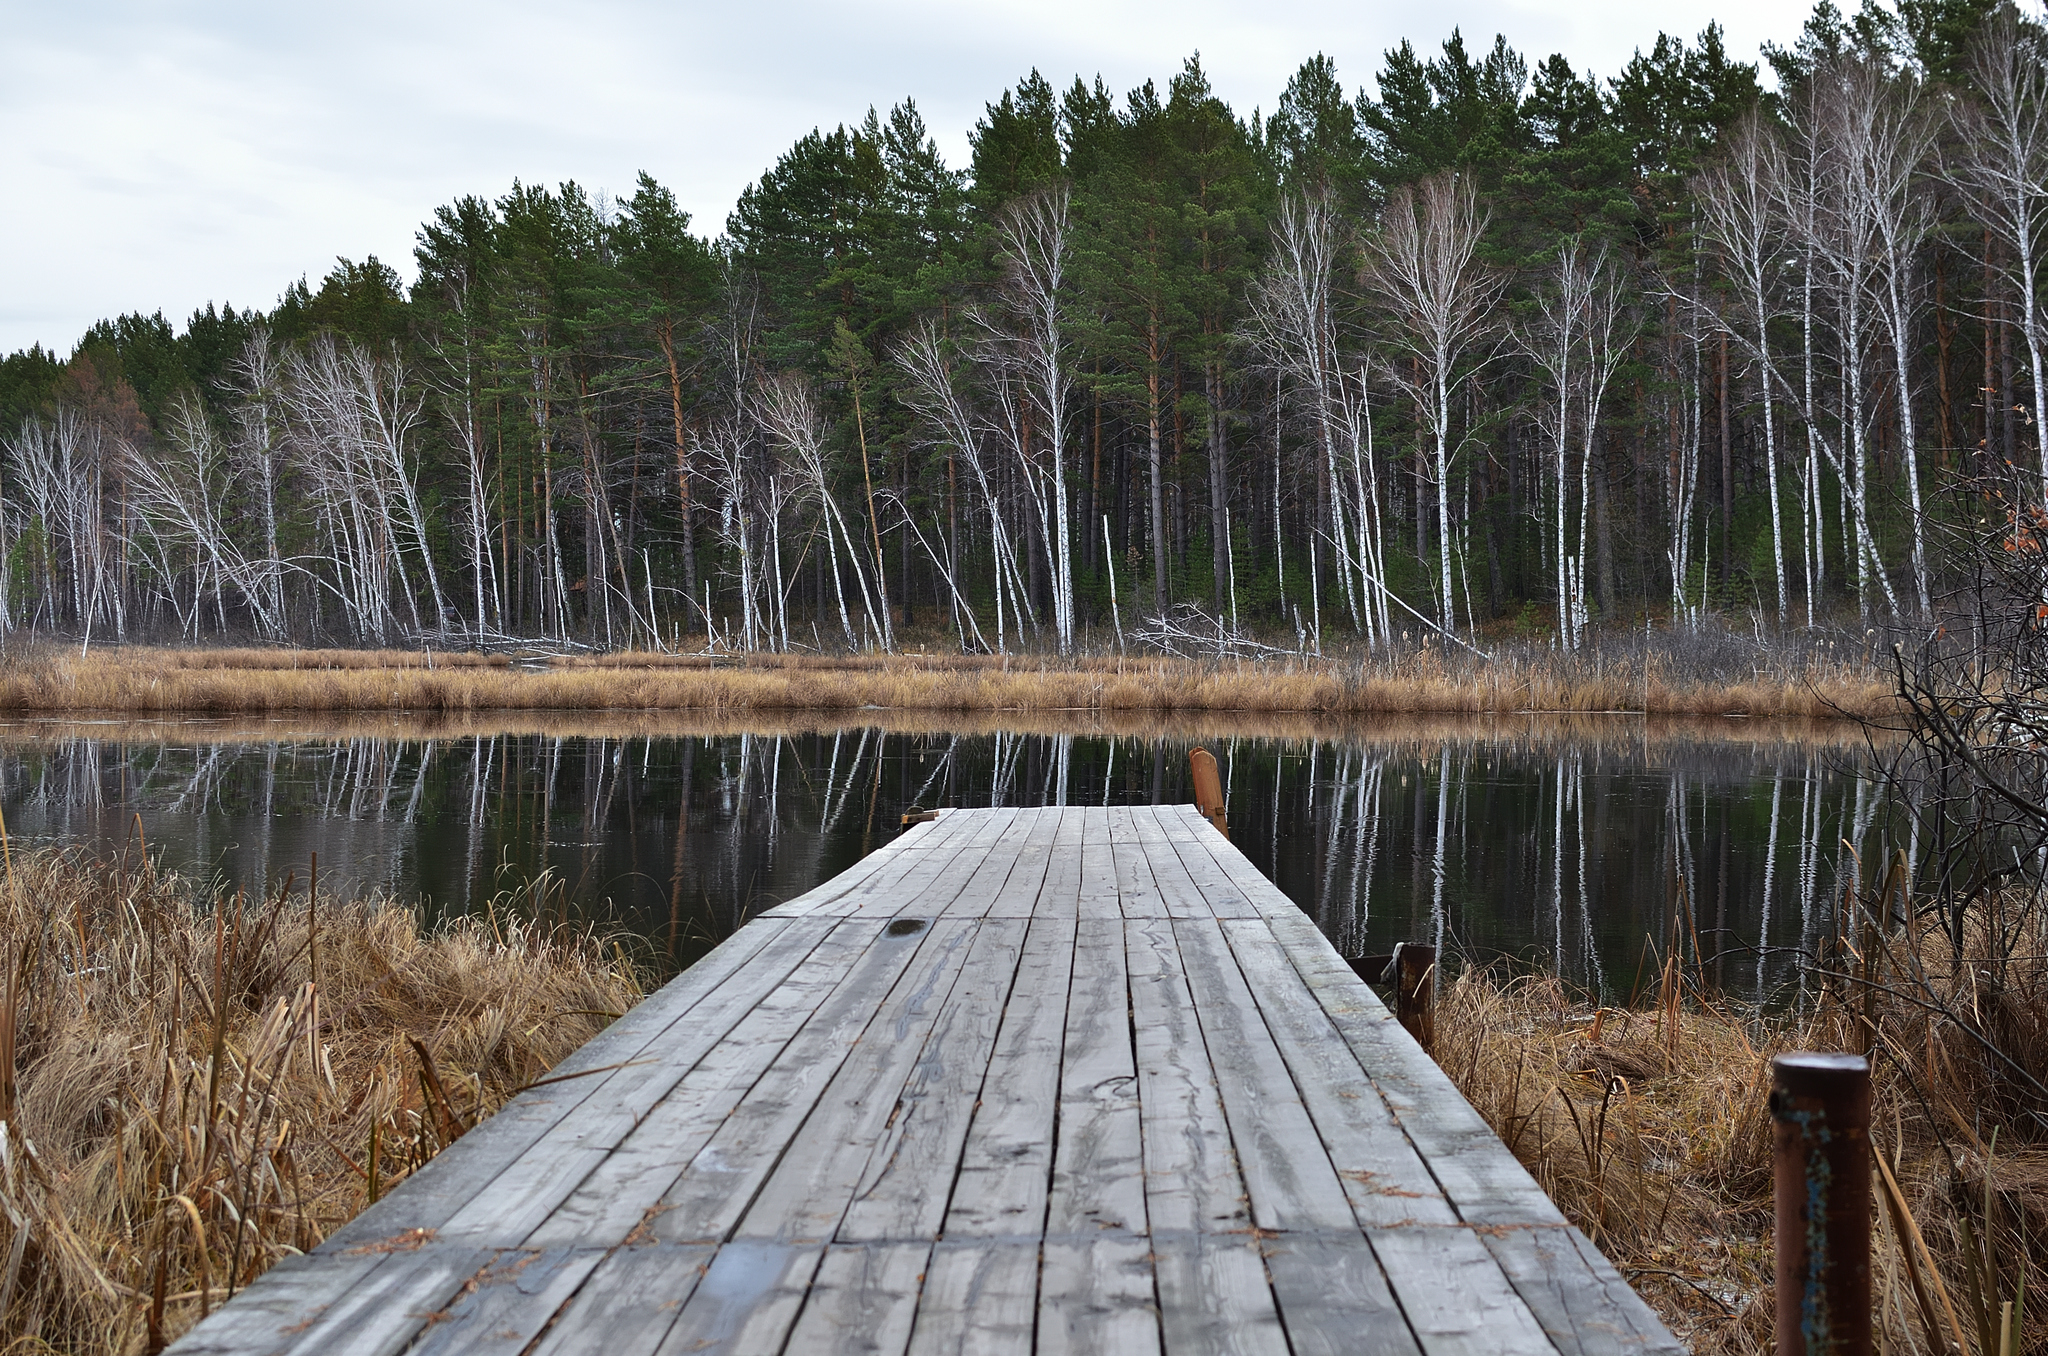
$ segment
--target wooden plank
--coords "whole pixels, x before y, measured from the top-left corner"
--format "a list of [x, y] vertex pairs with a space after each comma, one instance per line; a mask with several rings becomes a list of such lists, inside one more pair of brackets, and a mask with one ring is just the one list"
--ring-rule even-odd
[[290, 1356], [306, 1356], [345, 1349], [352, 1356], [382, 1356], [402, 1350], [426, 1325], [428, 1316], [455, 1298], [462, 1287], [491, 1261], [496, 1250], [454, 1245], [427, 1244], [414, 1250], [392, 1253], [386, 1261], [292, 1328], [288, 1340], [269, 1349]]
[[956, 811], [942, 811], [940, 819], [909, 829], [860, 859], [851, 867], [793, 899], [763, 912], [760, 917], [806, 917], [885, 876], [900, 875], [919, 854], [936, 851], [956, 851], [973, 826], [972, 817], [961, 818]]
[[724, 1244], [677, 1313], [677, 1319], [655, 1351], [660, 1356], [746, 1356], [782, 1352], [823, 1256], [823, 1245], [789, 1246], [755, 1239]]
[[963, 819], [967, 830], [966, 845], [986, 850], [991, 848], [1017, 827], [1019, 818], [1033, 812], [1022, 807], [998, 807], [970, 812]]
[[1079, 919], [1060, 1074], [1057, 1138], [1046, 1227], [1047, 1234], [1089, 1234], [1110, 1230], [1139, 1234], [1145, 1230], [1142, 1135], [1122, 920]]
[[588, 1099], [599, 1096], [611, 1078], [633, 1072], [622, 1067], [650, 1057], [649, 1050], [738, 973], [754, 964], [796, 963], [826, 935], [815, 927], [778, 920], [750, 924], [555, 1067], [548, 1083], [518, 1096], [498, 1113], [467, 1132], [394, 1191], [331, 1235], [320, 1251], [330, 1253], [423, 1228], [438, 1229], [496, 1179], [510, 1162]]
[[620, 1356], [653, 1350], [667, 1334], [715, 1255], [716, 1248], [706, 1245], [655, 1245], [617, 1248], [602, 1261], [537, 1345], [533, 1356]]
[[1129, 807], [1111, 807], [1108, 813], [1109, 840], [1120, 913], [1124, 918], [1170, 917], [1153, 875], [1143, 844], [1139, 840], [1133, 816], [1139, 812]]
[[[907, 868], [909, 859], [903, 849], [892, 843], [867, 854], [845, 870], [796, 897], [765, 909], [756, 916], [760, 919], [783, 919], [815, 916], [830, 905], [888, 873], [899, 873]], [[936, 823], [923, 828], [936, 829]]]
[[[1438, 1066], [1413, 1041], [1304, 914], [1292, 906], [1269, 908], [1252, 882], [1264, 880], [1243, 856], [1219, 837], [1206, 845], [1217, 861], [1260, 907], [1293, 965], [1380, 1092], [1460, 1218], [1475, 1223], [1510, 1225], [1563, 1223], [1563, 1215], [1470, 1106]], [[1262, 889], [1284, 900], [1267, 881]]]
[[[816, 913], [850, 917], [865, 911], [895, 913], [897, 904], [922, 897], [943, 874], [978, 864], [1005, 824], [973, 814], [956, 816], [958, 826], [926, 850], [895, 853], [887, 867], [865, 878], [815, 909]], [[1003, 811], [997, 815], [1007, 815], [1015, 812]]]
[[879, 919], [818, 920], [833, 928], [827, 940], [756, 1005], [743, 1025], [723, 1033], [706, 1032], [716, 1042], [669, 1094], [638, 1117], [626, 1134], [522, 1240], [529, 1246], [566, 1246], [589, 1241], [615, 1242], [628, 1237], [669, 1190], [739, 1102], [863, 960], [886, 925]]
[[[1001, 837], [994, 842], [976, 870], [943, 908], [934, 911], [934, 916], [955, 917], [984, 917], [1012, 879], [1021, 873], [1029, 875], [1033, 869], [1031, 843], [1040, 840], [1040, 828], [1049, 812], [1038, 808], [1023, 808], [1015, 813]], [[1042, 875], [1042, 861], [1035, 869]], [[1043, 841], [1049, 842], [1049, 833]]]
[[[1169, 813], [1163, 808], [1158, 823], [1167, 842], [1214, 915], [1220, 918], [1244, 919], [1262, 917], [1265, 912], [1218, 863], [1203, 837], [1216, 838], [1216, 831], [1196, 813]], [[1192, 811], [1192, 807], [1172, 807], [1182, 811]]]
[[1344, 1187], [1358, 1222], [1364, 1226], [1388, 1226], [1407, 1221], [1447, 1225], [1456, 1219], [1428, 1167], [1335, 1026], [1304, 983], [1266, 921], [1231, 920], [1220, 925], [1268, 1030]]
[[1020, 810], [1004, 809], [964, 818], [968, 830], [955, 852], [929, 854], [897, 879], [862, 889], [849, 896], [840, 906], [852, 913], [932, 918], [944, 915], [947, 907], [983, 869], [1007, 870], [1008, 862], [999, 858], [991, 869], [999, 841], [1014, 828]]
[[1264, 1259], [1294, 1356], [1348, 1356], [1362, 1352], [1399, 1356], [1419, 1356], [1420, 1350], [1373, 1252], [1346, 1237], [1293, 1232], [1270, 1242]]
[[1485, 1246], [1559, 1351], [1569, 1356], [1634, 1356], [1638, 1353], [1676, 1356], [1685, 1350], [1613, 1266], [1575, 1227], [1478, 1230]]
[[1166, 1356], [1288, 1356], [1289, 1346], [1256, 1238], [1250, 1236], [1154, 1234], [1152, 1245], [1162, 1332]]
[[930, 926], [908, 935], [892, 936], [887, 927], [732, 1109], [659, 1202], [650, 1225], [654, 1238], [671, 1242], [716, 1242], [728, 1235], [846, 1060], [876, 1021], [907, 976], [917, 976], [930, 965], [928, 950], [961, 939], [965, 924]]
[[1039, 1247], [1035, 1237], [1027, 1242], [941, 1241], [932, 1250], [908, 1348], [909, 1356], [1032, 1356], [1038, 1299]]
[[1503, 1352], [1549, 1352], [1554, 1350], [1536, 1319], [1474, 1232], [1465, 1228], [1412, 1227], [1369, 1231], [1373, 1250], [1425, 1356], [1495, 1356]]
[[818, 1352], [847, 1353], [851, 1356], [901, 1356], [908, 1346], [932, 1244], [924, 1243], [834, 1245], [827, 1250], [785, 1349], [792, 1353]]
[[1081, 918], [1122, 918], [1123, 914], [1118, 895], [1116, 865], [1110, 841], [1109, 822], [1113, 809], [1089, 815], [1083, 826], [1080, 854], [1080, 881], [1077, 902], [1077, 916]]
[[1010, 870], [998, 888], [983, 898], [972, 889], [966, 894], [978, 896], [980, 916], [1028, 919], [1036, 913], [1041, 891], [1054, 858], [1054, 845], [1062, 820], [1062, 812], [1057, 806], [1033, 811], [1028, 834], [1016, 843]]
[[1218, 870], [1241, 891], [1245, 899], [1263, 916], [1297, 917], [1303, 916], [1300, 908], [1237, 849], [1207, 825], [1192, 806], [1183, 806], [1182, 818], [1201, 830], [1180, 841], [1194, 844], [1210, 854]]
[[[651, 1046], [647, 1064], [618, 1071], [531, 1145], [440, 1228], [440, 1238], [509, 1247], [525, 1243], [643, 1121], [650, 1110], [673, 1093], [708, 1054], [737, 1029], [754, 1039], [755, 1024], [747, 1021], [764, 1001], [790, 991], [821, 992], [806, 975], [836, 978], [873, 942], [881, 923], [817, 918], [791, 924], [796, 934], [818, 933], [823, 939], [801, 955], [793, 947], [767, 964], [760, 958], [691, 1010], [687, 1028], [672, 1031], [666, 1041]], [[562, 1245], [589, 1240], [563, 1237]]]
[[1254, 1222], [1263, 1229], [1339, 1229], [1356, 1226], [1343, 1185], [1215, 919], [1181, 919], [1172, 924], [1187, 980], [1215, 1070], [1238, 1159], [1248, 1188]]
[[1192, 880], [1167, 836], [1163, 821], [1166, 817], [1158, 807], [1135, 807], [1130, 811], [1133, 837], [1166, 913], [1169, 917], [1210, 918], [1216, 916], [1214, 908]]
[[1068, 806], [1061, 811], [1046, 872], [1037, 897], [1028, 903], [1019, 899], [1017, 907], [1035, 917], [1077, 918], [1082, 885], [1082, 854], [1090, 812], [1082, 807]]
[[1562, 1214], [1434, 1062], [1413, 1041], [1303, 915], [1294, 920], [1269, 919], [1296, 969], [1375, 1085], [1460, 1218], [1470, 1223], [1514, 1226], [1563, 1224]]
[[[1023, 923], [945, 919], [933, 924], [933, 943], [898, 984], [852, 1056], [843, 1064], [737, 1227], [737, 1235], [790, 1241], [931, 1238], [943, 1217], [969, 1115], [987, 1067], [1000, 1003], [1015, 975], [1024, 929]], [[857, 1200], [863, 1209], [858, 1223], [847, 1218]]]
[[1147, 1218], [1151, 1232], [1242, 1231], [1251, 1225], [1244, 1186], [1213, 1068], [1188, 986], [1171, 922], [1163, 919], [1127, 920], [1125, 930], [1142, 1129]]
[[547, 1326], [605, 1256], [603, 1248], [503, 1252], [468, 1283], [453, 1302], [429, 1317], [425, 1332], [407, 1351], [409, 1356], [457, 1356], [461, 1353], [482, 1353], [486, 1356], [518, 1356]]
[[1067, 917], [1031, 919], [1013, 987], [1004, 1009], [996, 1044], [970, 1125], [944, 1223], [946, 1238], [1028, 1235], [1035, 1239], [1044, 1227], [1053, 1155], [1053, 1113], [1059, 1101], [1062, 1050], [1076, 949], [1077, 923]]
[[168, 1348], [181, 1356], [214, 1356], [218, 1353], [268, 1353], [282, 1350], [310, 1317], [316, 1317], [339, 1296], [360, 1283], [388, 1260], [388, 1254], [379, 1253], [329, 1254], [285, 1257]]
[[1047, 1241], [1044, 1245], [1038, 1307], [1037, 1356], [1156, 1356], [1162, 1347], [1149, 1240], [1141, 1236], [1118, 1234], [1087, 1239]]
[[968, 1131], [983, 1094], [1002, 1017], [1015, 984], [1029, 924], [1021, 920], [985, 920], [977, 928], [968, 957], [927, 1036], [853, 1189], [852, 1201], [835, 1233], [840, 1242], [937, 1237], [952, 1197]]

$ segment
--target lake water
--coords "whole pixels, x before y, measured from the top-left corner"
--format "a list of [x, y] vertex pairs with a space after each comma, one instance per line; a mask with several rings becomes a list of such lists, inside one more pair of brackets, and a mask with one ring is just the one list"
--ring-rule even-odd
[[0, 805], [16, 841], [59, 842], [111, 853], [142, 837], [167, 866], [256, 891], [305, 880], [316, 853], [322, 885], [386, 889], [438, 912], [535, 905], [612, 921], [642, 939], [656, 969], [680, 968], [758, 911], [829, 878], [893, 835], [905, 807], [1153, 804], [1190, 801], [1186, 754], [1198, 741], [1216, 753], [1226, 782], [1232, 840], [1348, 954], [1385, 952], [1404, 939], [1541, 964], [1608, 998], [1627, 998], [1677, 916], [1697, 932], [1713, 980], [1735, 996], [1780, 995], [1797, 974], [1795, 955], [1832, 930], [1830, 907], [1857, 868], [1844, 839], [1874, 862], [1885, 830], [1879, 793], [1860, 773], [1859, 744], [1850, 735], [1731, 722], [1647, 729], [1639, 719], [1228, 732], [1224, 733], [846, 728], [818, 730], [408, 729], [402, 722], [338, 732], [277, 727], [15, 725], [0, 727]]

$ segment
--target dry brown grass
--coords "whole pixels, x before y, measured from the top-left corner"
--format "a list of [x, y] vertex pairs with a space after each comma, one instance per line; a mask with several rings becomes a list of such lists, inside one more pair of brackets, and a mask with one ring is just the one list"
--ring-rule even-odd
[[61, 712], [0, 718], [0, 735], [10, 747], [55, 747], [80, 739], [136, 743], [235, 743], [369, 738], [403, 740], [539, 736], [621, 739], [836, 734], [875, 729], [893, 736], [1017, 734], [1136, 739], [1189, 743], [1235, 738], [1290, 741], [1335, 740], [1432, 757], [1445, 741], [1505, 741], [1526, 752], [1578, 748], [1662, 748], [1681, 743], [1771, 749], [1792, 746], [1862, 752], [1873, 737], [1849, 721], [1528, 713], [1463, 715], [1343, 716], [1225, 711], [945, 711], [880, 709], [812, 711], [589, 710], [557, 711], [515, 709], [450, 712], [369, 711], [299, 712], [247, 715], [129, 715], [125, 713]]
[[1438, 1054], [1448, 1073], [1571, 1219], [1602, 1248], [1695, 1352], [1762, 1353], [1772, 1348], [1771, 1127], [1767, 1109], [1769, 1056], [1788, 1049], [1863, 1049], [1868, 1017], [1876, 1020], [1874, 1141], [1899, 1183], [1902, 1211], [1874, 1203], [1873, 1273], [1882, 1350], [2008, 1356], [2043, 1350], [2048, 1324], [2029, 1301], [2023, 1338], [2003, 1348], [1996, 1330], [2001, 1304], [2048, 1273], [2048, 1135], [2042, 1134], [2040, 1085], [2048, 1070], [2048, 925], [2037, 909], [2013, 958], [1987, 963], [1985, 929], [1975, 927], [1960, 956], [1941, 937], [1898, 930], [1861, 954], [1846, 946], [1839, 976], [1803, 1018], [1748, 1011], [1696, 992], [1669, 967], [1654, 996], [1637, 1007], [1602, 1012], [1570, 996], [1555, 979], [1470, 971], [1448, 986], [1438, 1005]]
[[1338, 718], [1380, 715], [1462, 715], [1628, 711], [1665, 716], [1868, 717], [1891, 713], [1894, 699], [1882, 675], [1856, 664], [1805, 660], [1735, 678], [1704, 675], [1681, 655], [1652, 653], [1610, 662], [1532, 651], [1482, 664], [1431, 649], [1396, 658], [1269, 662], [913, 655], [860, 657], [610, 655], [515, 667], [499, 657], [416, 653], [259, 650], [180, 651], [139, 648], [102, 649], [83, 658], [54, 650], [12, 654], [0, 667], [0, 713], [107, 711], [164, 715], [388, 711], [452, 714], [491, 711], [696, 711], [723, 714], [890, 711], [1090, 714], [1222, 712]]
[[320, 899], [310, 914], [304, 890], [240, 908], [147, 868], [46, 851], [13, 856], [0, 917], [0, 1343], [9, 1352], [129, 1353], [173, 1337], [282, 1256], [308, 1248], [594, 1034], [640, 996], [633, 966], [591, 936], [503, 914], [423, 929], [413, 911], [388, 900]]

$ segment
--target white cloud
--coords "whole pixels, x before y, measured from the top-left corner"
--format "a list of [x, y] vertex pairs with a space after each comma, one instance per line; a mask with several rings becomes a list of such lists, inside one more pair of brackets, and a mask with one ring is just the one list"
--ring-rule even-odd
[[276, 4], [52, 4], [0, 1], [0, 186], [0, 352], [38, 342], [65, 352], [91, 321], [127, 310], [162, 310], [176, 322], [211, 300], [268, 306], [290, 281], [372, 253], [408, 273], [413, 232], [435, 207], [465, 193], [499, 195], [515, 179], [629, 191], [640, 168], [671, 186], [702, 228], [720, 225], [740, 190], [802, 133], [914, 96], [950, 160], [965, 160], [968, 131], [986, 102], [1034, 66], [1058, 84], [1100, 73], [1119, 94], [1150, 77], [1164, 82], [1198, 48], [1215, 86], [1241, 113], [1272, 105], [1291, 71], [1319, 49], [1332, 55], [1350, 86], [1369, 80], [1383, 50], [1406, 36], [1427, 54], [1458, 24], [1475, 47], [1500, 32], [1532, 58], [1563, 50], [1578, 66], [1610, 74], [1662, 27], [1689, 37], [1718, 16], [1738, 56], [1795, 34], [1805, 8], [1679, 0], [1652, 11], [1616, 0], [1455, 0], [1425, 9], [1310, 0], [1289, 5], [1137, 0], [887, 0], [858, 7], [813, 3], [675, 4], [614, 0], [579, 5], [379, 0], [312, 11]]

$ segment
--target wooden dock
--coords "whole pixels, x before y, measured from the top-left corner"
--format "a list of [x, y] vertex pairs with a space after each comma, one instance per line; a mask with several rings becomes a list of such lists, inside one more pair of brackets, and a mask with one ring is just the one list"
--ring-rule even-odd
[[1192, 810], [1173, 808], [956, 810], [907, 834], [818, 889], [755, 920], [560, 1066], [558, 1079], [524, 1093], [308, 1256], [281, 1263], [172, 1347], [176, 1353], [759, 1353], [1390, 1354], [1674, 1352], [1682, 1349], [1604, 1258], [1577, 1232], [1301, 912]]

